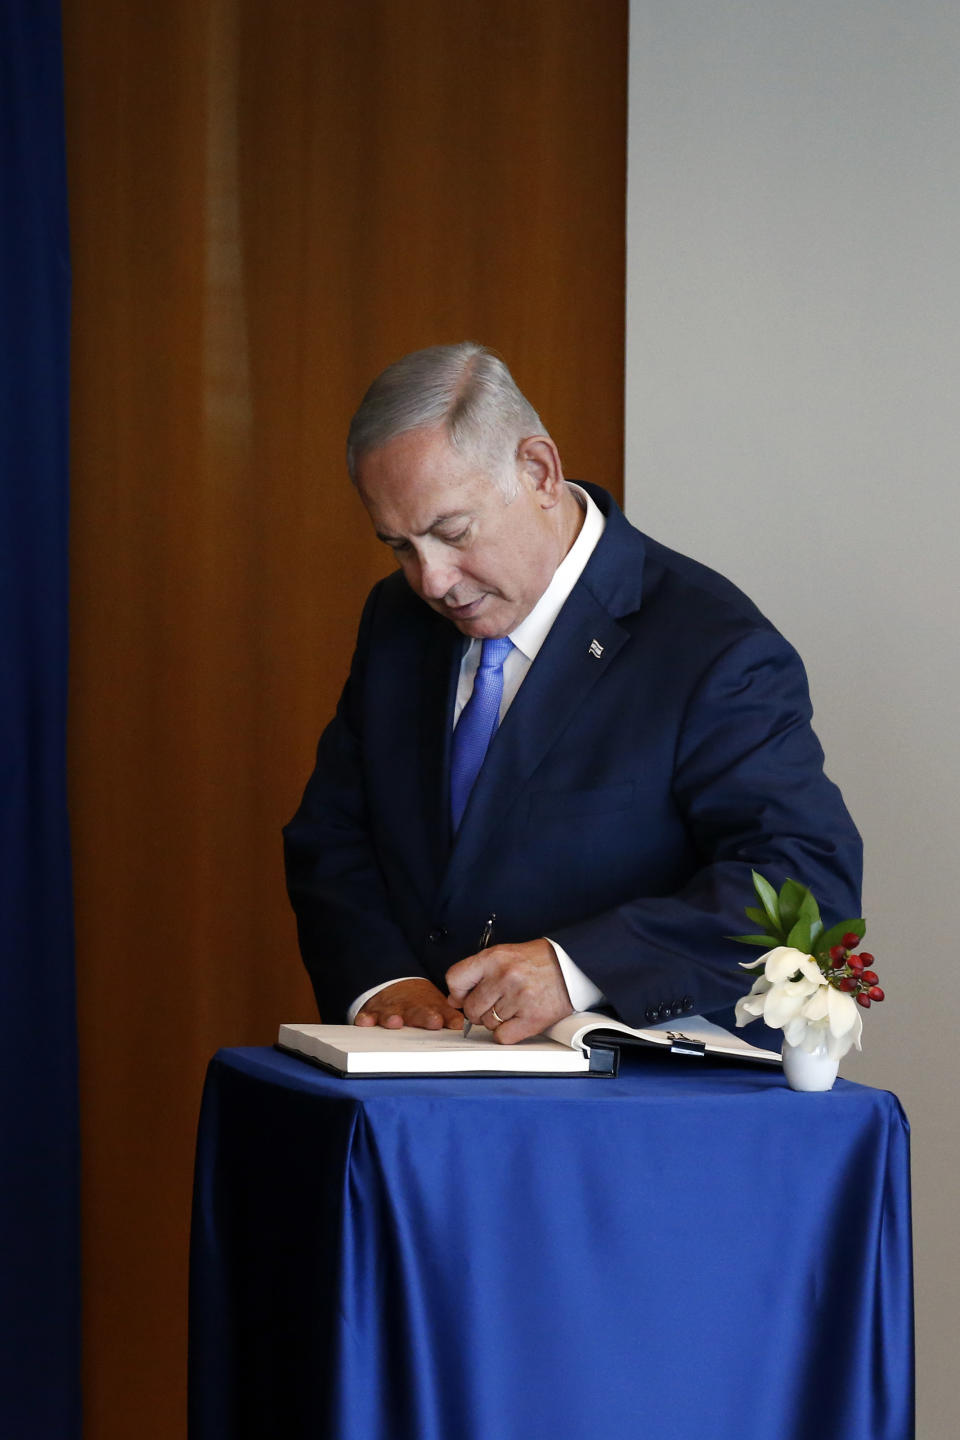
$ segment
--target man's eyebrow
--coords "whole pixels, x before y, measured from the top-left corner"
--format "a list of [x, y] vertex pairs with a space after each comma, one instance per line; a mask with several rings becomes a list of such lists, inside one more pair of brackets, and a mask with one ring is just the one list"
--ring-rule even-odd
[[[469, 512], [463, 511], [457, 511], [442, 514], [434, 518], [430, 525], [425, 529], [419, 532], [413, 532], [413, 538], [420, 538], [433, 532], [438, 528], [452, 521], [464, 520], [469, 518]], [[397, 536], [376, 529], [375, 534], [378, 539], [388, 544], [406, 538], [402, 536]]]

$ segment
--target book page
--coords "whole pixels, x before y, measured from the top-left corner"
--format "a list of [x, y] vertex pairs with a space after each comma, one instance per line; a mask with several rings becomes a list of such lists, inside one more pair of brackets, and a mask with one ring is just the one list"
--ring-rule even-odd
[[589, 1049], [591, 1031], [607, 1030], [637, 1037], [653, 1045], [671, 1046], [674, 1035], [703, 1044], [709, 1051], [751, 1059], [780, 1062], [778, 1053], [751, 1045], [749, 1041], [696, 1014], [686, 1015], [640, 1029], [595, 1012], [576, 1012], [548, 1028], [545, 1034], [573, 1048]]

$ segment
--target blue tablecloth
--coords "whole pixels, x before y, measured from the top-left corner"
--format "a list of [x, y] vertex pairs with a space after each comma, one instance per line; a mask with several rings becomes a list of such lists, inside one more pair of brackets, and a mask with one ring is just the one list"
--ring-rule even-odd
[[778, 1072], [688, 1059], [636, 1056], [619, 1079], [341, 1079], [266, 1048], [221, 1051], [210, 1065], [200, 1125], [192, 1242], [190, 1440], [523, 1440], [597, 1434], [641, 1440], [905, 1440], [913, 1434], [912, 1289], [907, 1121], [893, 1095], [840, 1081], [829, 1095], [794, 1094]]

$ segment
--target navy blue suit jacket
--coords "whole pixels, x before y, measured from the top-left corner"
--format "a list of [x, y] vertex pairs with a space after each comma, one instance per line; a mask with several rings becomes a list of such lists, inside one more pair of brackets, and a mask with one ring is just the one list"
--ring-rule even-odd
[[859, 914], [861, 844], [838, 790], [824, 775], [804, 670], [796, 653], [744, 595], [721, 576], [655, 542], [632, 527], [606, 492], [587, 486], [607, 517], [605, 531], [491, 743], [459, 830], [450, 836], [447, 763], [463, 636], [415, 596], [399, 573], [377, 584], [366, 603], [351, 671], [334, 720], [324, 733], [300, 809], [284, 831], [289, 892], [297, 915], [301, 948], [324, 1020], [340, 1021], [353, 998], [375, 984], [408, 975], [425, 975], [443, 988], [446, 968], [475, 950], [487, 915], [496, 912], [496, 940], [516, 942], [548, 935], [598, 984], [623, 1020], [639, 1025], [689, 1009], [720, 1017], [751, 982], [738, 963], [754, 954], [724, 938], [750, 928], [742, 909], [753, 900], [750, 869], [757, 868], [776, 884], [791, 875], [815, 891], [827, 923]]

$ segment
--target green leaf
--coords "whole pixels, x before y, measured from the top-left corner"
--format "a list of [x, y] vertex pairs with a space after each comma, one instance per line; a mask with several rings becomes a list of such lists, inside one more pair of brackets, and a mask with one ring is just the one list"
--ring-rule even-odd
[[787, 944], [807, 954], [811, 954], [815, 930], [818, 935], [822, 928], [818, 904], [810, 891], [804, 887], [795, 922], [791, 928]]
[[756, 892], [770, 923], [770, 928], [779, 935], [783, 932], [779, 911], [779, 906], [777, 894], [772, 885], [761, 875], [757, 871], [752, 871], [753, 884]]
[[817, 954], [828, 953], [833, 946], [840, 944], [844, 935], [851, 932], [862, 938], [866, 929], [866, 922], [862, 918], [845, 920], [832, 926], [819, 937], [817, 944]]
[[772, 949], [782, 944], [782, 938], [764, 934], [733, 936], [724, 937], [730, 940], [745, 944], [759, 946], [765, 949]]
[[818, 939], [823, 930], [823, 921], [818, 917], [811, 926], [811, 947], [817, 945]]
[[811, 931], [810, 922], [804, 918], [799, 918], [790, 930], [787, 941], [788, 946], [795, 948], [805, 954], [809, 954], [811, 945]]
[[779, 893], [779, 914], [782, 928], [789, 933], [796, 921], [800, 913], [801, 905], [809, 892], [805, 887], [791, 879], [786, 879]]
[[765, 911], [758, 907], [746, 907], [745, 911], [746, 917], [761, 927], [767, 926], [768, 918]]
[[806, 921], [812, 926], [816, 922], [820, 921], [820, 913], [818, 904], [812, 893], [807, 889], [800, 906], [797, 917]]

